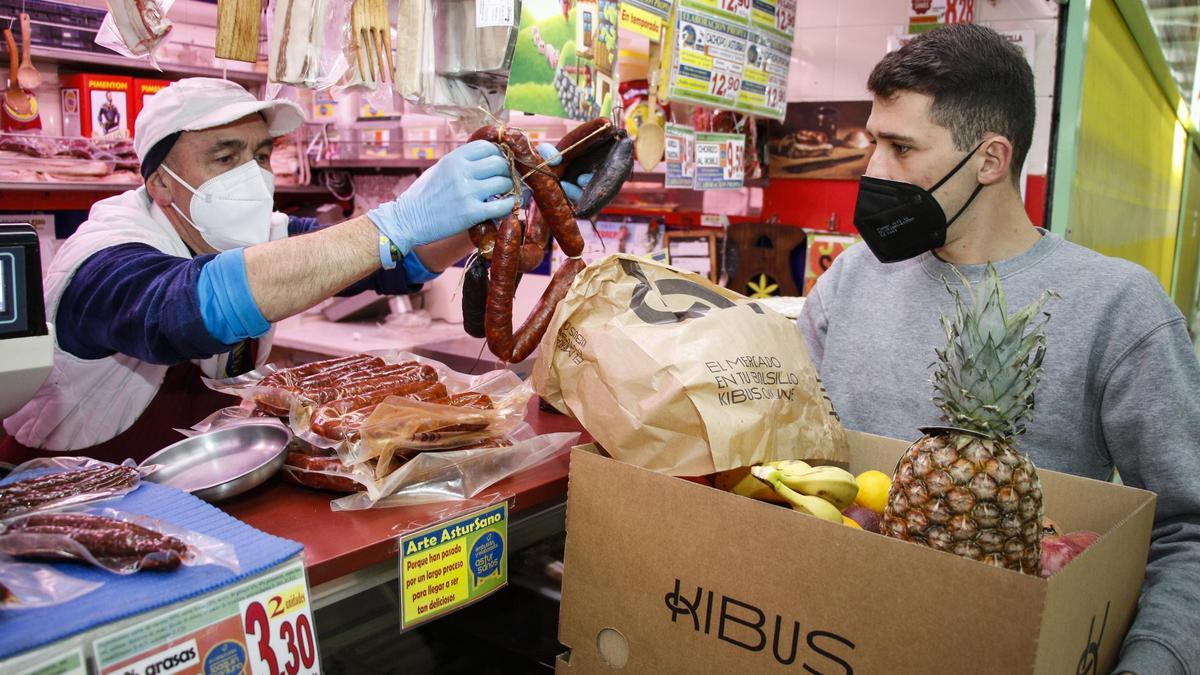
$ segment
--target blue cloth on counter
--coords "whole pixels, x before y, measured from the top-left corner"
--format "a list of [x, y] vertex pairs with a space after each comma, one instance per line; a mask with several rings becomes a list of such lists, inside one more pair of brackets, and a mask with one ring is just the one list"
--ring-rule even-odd
[[209, 333], [225, 344], [234, 344], [245, 338], [259, 338], [270, 330], [271, 324], [265, 319], [253, 298], [249, 285], [246, 271], [243, 247], [220, 253], [201, 269], [198, 281], [198, 295], [201, 314]]
[[[145, 571], [123, 576], [84, 564], [65, 562], [48, 563], [62, 573], [81, 579], [105, 582], [102, 587], [69, 603], [38, 609], [0, 609], [0, 660], [102, 625], [160, 608], [185, 599], [196, 597], [258, 574], [292, 558], [304, 549], [301, 544], [261, 532], [191, 495], [176, 489], [143, 481], [139, 488], [120, 499], [98, 503], [96, 507], [149, 516], [183, 529], [192, 530], [234, 546], [241, 570], [238, 574], [217, 565], [183, 566], [171, 571]], [[1, 484], [34, 476], [41, 472], [25, 472], [20, 475], [7, 477]]]
[[[211, 278], [202, 284], [202, 273], [211, 261], [224, 255], [223, 263], [235, 263], [232, 253], [199, 255], [190, 259], [169, 255], [145, 244], [129, 243], [108, 247], [90, 256], [77, 270], [64, 291], [55, 316], [57, 342], [67, 352], [82, 359], [96, 359], [122, 353], [153, 364], [170, 365], [229, 352], [244, 338], [258, 337], [260, 325], [250, 320], [238, 331], [238, 322], [215, 310], [219, 307], [243, 307], [250, 299], [243, 260], [239, 271], [236, 265], [223, 266], [218, 275], [229, 283], [215, 284]], [[370, 290], [390, 296], [418, 292], [422, 283], [436, 277], [411, 253], [394, 270], [381, 270], [337, 293], [346, 297]], [[289, 236], [298, 236], [321, 228], [315, 218], [290, 217]], [[230, 289], [242, 289], [242, 296], [232, 298]], [[205, 308], [210, 309], [206, 322]]]

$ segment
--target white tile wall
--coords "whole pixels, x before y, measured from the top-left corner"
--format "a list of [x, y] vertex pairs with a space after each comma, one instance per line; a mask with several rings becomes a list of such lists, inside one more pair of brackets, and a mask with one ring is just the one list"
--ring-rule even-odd
[[838, 27], [837, 32], [837, 56], [833, 86], [833, 100], [869, 100], [871, 96], [866, 88], [866, 82], [873, 68], [887, 53], [888, 36], [902, 30], [902, 24], [873, 24], [869, 25]]
[[909, 0], [837, 0], [836, 4], [837, 8], [837, 26], [857, 26], [887, 24], [907, 24], [910, 6]]
[[976, 21], [982, 23], [999, 20], [1055, 18], [1059, 15], [1059, 4], [1054, 0], [976, 0]]
[[837, 59], [838, 29], [833, 27], [815, 28], [797, 28], [794, 38], [787, 95], [788, 100], [831, 100], [834, 90], [834, 81]]

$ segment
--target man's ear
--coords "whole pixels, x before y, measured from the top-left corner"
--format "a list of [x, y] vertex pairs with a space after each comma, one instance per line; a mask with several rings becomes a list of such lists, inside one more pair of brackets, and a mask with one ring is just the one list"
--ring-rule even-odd
[[985, 140], [980, 151], [984, 160], [978, 172], [978, 181], [984, 185], [989, 185], [1012, 179], [1010, 174], [1013, 156], [1013, 147], [1011, 141], [1003, 136], [997, 135]]
[[173, 200], [169, 187], [165, 173], [160, 169], [156, 169], [146, 180], [147, 191], [152, 199], [159, 207], [164, 209], [171, 205]]

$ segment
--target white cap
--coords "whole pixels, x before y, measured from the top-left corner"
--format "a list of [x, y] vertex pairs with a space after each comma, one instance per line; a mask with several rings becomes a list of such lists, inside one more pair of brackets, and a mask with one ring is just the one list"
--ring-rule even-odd
[[161, 140], [179, 131], [196, 131], [220, 126], [233, 122], [253, 113], [261, 113], [266, 121], [270, 135], [275, 137], [291, 132], [300, 126], [304, 120], [301, 108], [293, 102], [283, 99], [260, 101], [238, 84], [226, 80], [211, 78], [188, 78], [171, 83], [146, 101], [135, 122], [134, 147], [139, 159], [144, 161], [148, 152]]

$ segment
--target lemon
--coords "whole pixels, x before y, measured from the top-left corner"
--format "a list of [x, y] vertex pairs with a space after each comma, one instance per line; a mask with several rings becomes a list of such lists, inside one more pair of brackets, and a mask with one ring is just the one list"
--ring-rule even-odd
[[856, 482], [859, 488], [855, 503], [870, 509], [880, 514], [884, 512], [888, 499], [888, 495], [891, 485], [891, 479], [888, 475], [876, 470], [868, 470], [856, 476]]
[[854, 520], [847, 516], [843, 516], [843, 524], [849, 527], [862, 530], [863, 528]]

